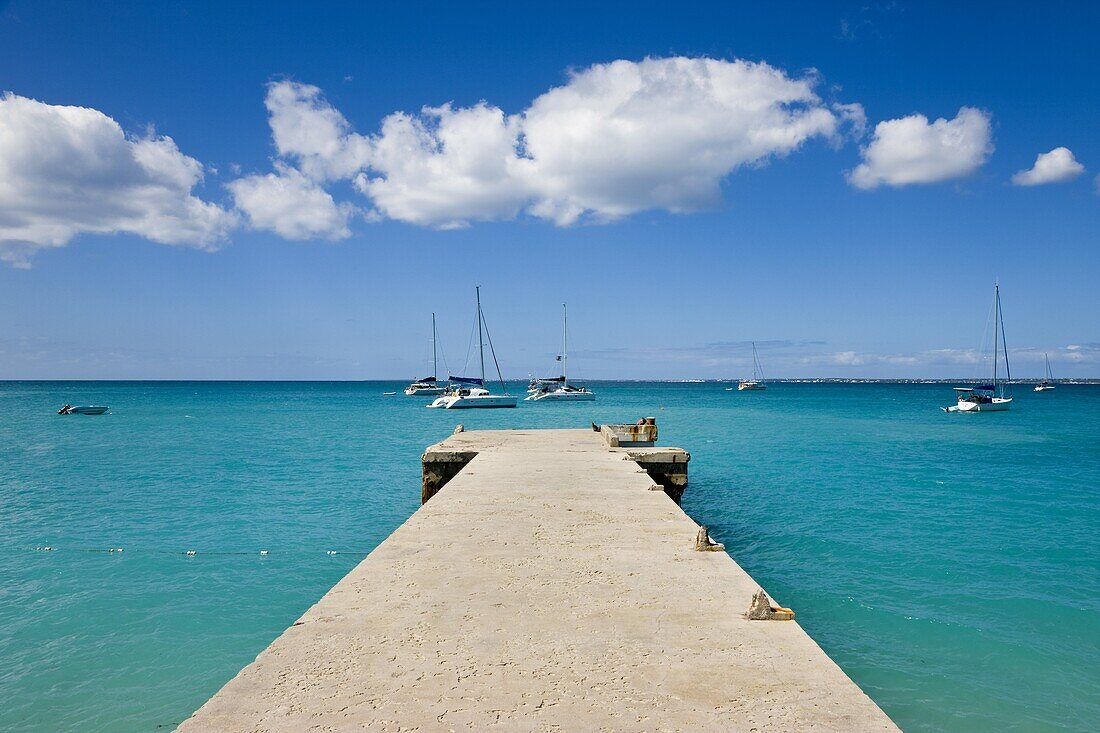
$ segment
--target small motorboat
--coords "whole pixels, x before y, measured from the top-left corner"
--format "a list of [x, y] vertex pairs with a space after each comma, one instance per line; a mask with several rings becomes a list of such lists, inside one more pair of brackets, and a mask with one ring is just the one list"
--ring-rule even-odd
[[66, 404], [59, 410], [57, 414], [62, 415], [74, 414], [91, 415], [101, 415], [108, 412], [109, 407], [105, 406], [84, 405], [80, 406], [74, 406], [70, 404]]

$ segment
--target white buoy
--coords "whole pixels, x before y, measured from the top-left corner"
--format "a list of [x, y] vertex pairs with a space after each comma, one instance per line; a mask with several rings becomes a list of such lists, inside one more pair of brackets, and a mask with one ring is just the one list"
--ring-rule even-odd
[[268, 551], [269, 550], [261, 550], [260, 553], [261, 556], [266, 556], [269, 554]]
[[194, 550], [190, 550], [186, 551], [186, 553], [187, 556], [194, 556], [196, 555], [196, 551]]
[[337, 552], [335, 551], [330, 550], [325, 554], [332, 556], [337, 554]]

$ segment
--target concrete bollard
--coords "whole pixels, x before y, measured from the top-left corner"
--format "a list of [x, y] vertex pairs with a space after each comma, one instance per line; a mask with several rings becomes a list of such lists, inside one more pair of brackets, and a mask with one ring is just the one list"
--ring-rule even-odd
[[769, 598], [763, 589], [759, 589], [753, 596], [748, 610], [745, 616], [750, 620], [793, 620], [795, 615], [792, 609], [782, 607], [773, 606]]
[[713, 542], [709, 536], [708, 530], [705, 525], [700, 525], [695, 542], [695, 551], [724, 551], [724, 544]]

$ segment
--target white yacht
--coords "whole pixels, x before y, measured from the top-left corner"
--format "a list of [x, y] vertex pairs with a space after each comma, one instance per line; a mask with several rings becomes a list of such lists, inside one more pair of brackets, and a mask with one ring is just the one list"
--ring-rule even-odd
[[431, 396], [444, 394], [444, 387], [437, 381], [438, 369], [438, 356], [435, 313], [432, 313], [432, 348], [433, 352], [432, 375], [415, 381], [404, 390], [406, 396]]
[[[518, 398], [507, 394], [498, 364], [496, 364], [498, 377], [504, 394], [493, 395], [484, 387], [485, 379], [484, 340], [487, 330], [484, 326], [484, 320], [480, 300], [480, 286], [476, 287], [478, 336], [480, 361], [480, 378], [449, 375], [449, 380], [453, 385], [427, 406], [432, 408], [455, 409], [490, 408], [516, 408]], [[495, 364], [496, 360], [490, 336], [489, 341]]]
[[1045, 378], [1040, 383], [1035, 386], [1033, 391], [1040, 392], [1050, 391], [1055, 389], [1049, 361], [1048, 355], [1044, 354], [1046, 374]]
[[572, 386], [568, 383], [567, 372], [568, 354], [567, 350], [568, 336], [567, 305], [563, 303], [563, 351], [559, 358], [562, 363], [562, 373], [559, 378], [534, 380], [533, 387], [528, 390], [529, 394], [524, 401], [541, 401], [545, 400], [564, 401], [595, 401], [595, 394], [585, 387]]
[[[991, 383], [970, 387], [956, 387], [957, 404], [942, 408], [945, 412], [962, 412], [969, 413], [1003, 411], [1008, 410], [1011, 406], [1013, 398], [1005, 394], [1005, 382], [1011, 378], [1007, 349], [1004, 339], [1004, 332], [999, 293], [999, 282], [995, 286], [993, 333], [993, 370]], [[1000, 380], [998, 372], [999, 353], [1002, 348], [1006, 374], [1006, 380]]]
[[759, 361], [755, 342], [752, 342], [753, 372], [752, 378], [747, 380], [741, 380], [737, 386], [738, 391], [756, 391], [765, 390], [766, 386]]

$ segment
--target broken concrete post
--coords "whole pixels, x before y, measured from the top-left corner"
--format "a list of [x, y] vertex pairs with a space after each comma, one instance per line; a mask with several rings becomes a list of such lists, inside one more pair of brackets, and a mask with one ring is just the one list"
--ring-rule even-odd
[[695, 551], [724, 551], [724, 544], [713, 542], [709, 536], [708, 530], [705, 525], [700, 525], [698, 533], [695, 542]]
[[477, 455], [477, 451], [444, 451], [430, 452], [422, 454], [422, 504], [424, 504], [450, 481]]
[[795, 615], [792, 609], [772, 605], [769, 598], [763, 589], [759, 589], [753, 596], [748, 610], [745, 616], [750, 620], [793, 620]]

